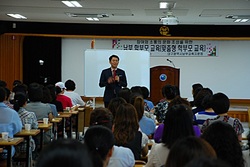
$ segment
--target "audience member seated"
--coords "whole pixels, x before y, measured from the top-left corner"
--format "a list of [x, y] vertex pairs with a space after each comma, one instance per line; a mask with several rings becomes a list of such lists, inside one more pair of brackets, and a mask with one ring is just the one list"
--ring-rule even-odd
[[137, 116], [138, 116], [140, 130], [144, 133], [150, 138], [152, 138], [155, 131], [156, 125], [154, 120], [145, 116], [144, 113], [144, 103], [145, 103], [143, 98], [142, 95], [141, 95], [137, 93], [132, 93], [131, 95], [130, 102], [135, 108], [137, 112]]
[[[17, 112], [22, 122], [22, 125], [24, 128], [25, 124], [29, 124], [31, 125], [31, 129], [36, 129], [38, 128], [38, 124], [36, 116], [34, 112], [30, 112], [28, 111], [24, 108], [27, 104], [27, 95], [21, 92], [17, 92], [14, 97], [14, 108]], [[26, 144], [24, 143], [22, 144], [20, 144], [16, 147], [19, 154], [27, 152], [26, 151]], [[35, 143], [34, 139], [30, 136], [30, 142], [31, 150], [34, 151], [35, 151]]]
[[71, 98], [72, 102], [74, 106], [78, 105], [83, 106], [85, 105], [85, 103], [82, 99], [79, 94], [75, 92], [76, 86], [75, 82], [74, 81], [69, 79], [69, 81], [68, 79], [65, 83], [66, 91], [64, 92], [64, 96], [65, 95]]
[[205, 139], [208, 143], [210, 143], [216, 152], [219, 159], [223, 160], [229, 164], [233, 167], [244, 167], [244, 161], [241, 147], [234, 129], [231, 125], [222, 121], [217, 121], [215, 122], [214, 122], [206, 128], [201, 136], [201, 138]]
[[129, 103], [131, 93], [132, 93], [130, 89], [126, 87], [124, 88], [122, 88], [118, 93], [118, 97], [121, 97], [126, 100], [127, 103]]
[[6, 94], [6, 99], [4, 100], [4, 104], [8, 106], [9, 108], [13, 109], [13, 104], [10, 103], [10, 95], [11, 93], [9, 89], [7, 88], [5, 88]]
[[[154, 140], [156, 143], [160, 143], [161, 142], [164, 128], [164, 123], [163, 123], [159, 124], [159, 125], [155, 131], [154, 136]], [[170, 108], [175, 105], [179, 104], [183, 104], [188, 106], [191, 107], [189, 102], [185, 99], [180, 97], [181, 96], [178, 96], [176, 97], [169, 103], [168, 108]], [[193, 125], [194, 133], [195, 131], [195, 136], [199, 137], [201, 134], [200, 129], [197, 125]]]
[[212, 159], [210, 160], [215, 159], [217, 158], [216, 153], [212, 146], [206, 141], [200, 138], [195, 137], [193, 136], [189, 136], [191, 137], [186, 137], [176, 141], [172, 147], [170, 151], [166, 162], [166, 166], [169, 167], [182, 167], [184, 166], [193, 159], [197, 158], [206, 157]]
[[[50, 106], [47, 104], [41, 102], [41, 101], [43, 97], [43, 89], [41, 85], [37, 83], [31, 83], [28, 88], [28, 95], [30, 102], [24, 107], [27, 111], [34, 112], [36, 116], [38, 121], [42, 121], [44, 117], [45, 118], [49, 118], [49, 121], [52, 121], [53, 117], [52, 111]], [[52, 137], [53, 137], [51, 131], [49, 131], [45, 133], [44, 139], [44, 143], [48, 143], [50, 142]]]
[[154, 108], [154, 105], [152, 101], [148, 100], [149, 95], [149, 91], [147, 87], [143, 86], [142, 85], [141, 89], [145, 104], [145, 109], [144, 110], [148, 112]]
[[[114, 145], [114, 148], [112, 156], [110, 158], [108, 165], [108, 167], [130, 167], [134, 166], [135, 162], [133, 153], [132, 152], [129, 148], [123, 147], [122, 146], [118, 147], [119, 146]], [[112, 128], [113, 118], [112, 114], [107, 108], [99, 107], [100, 108], [96, 108], [91, 112], [90, 117], [90, 128], [91, 126], [100, 125], [105, 126], [111, 130]], [[112, 103], [109, 103], [109, 107], [110, 105]], [[113, 100], [112, 98], [111, 102]], [[125, 101], [124, 98], [123, 100]]]
[[42, 151], [37, 161], [36, 166], [37, 167], [92, 167], [92, 161], [87, 148], [85, 145], [78, 141], [73, 139], [57, 139], [59, 140], [55, 140], [50, 144], [43, 150]]
[[63, 109], [66, 109], [66, 107], [70, 107], [71, 108], [73, 106], [72, 101], [69, 97], [64, 95], [65, 89], [67, 87], [65, 87], [63, 82], [58, 82], [55, 84], [56, 90], [56, 100], [60, 101], [62, 103]]
[[209, 93], [210, 92], [205, 89], [201, 89], [203, 90], [200, 90], [196, 97], [199, 98], [198, 96], [203, 96], [203, 98], [201, 104], [202, 108], [204, 108], [204, 110], [202, 111], [197, 112], [194, 116], [194, 122], [201, 128], [204, 122], [208, 119], [212, 119], [217, 117], [217, 115], [213, 110], [211, 106], [212, 101], [212, 97], [213, 95]]
[[156, 116], [157, 121], [160, 123], [162, 123], [164, 121], [168, 106], [169, 102], [176, 97], [176, 90], [174, 86], [170, 85], [166, 84], [168, 85], [165, 85], [162, 89], [163, 96], [165, 97], [165, 100], [162, 101], [157, 104], [154, 109], [154, 113]]
[[125, 147], [130, 148], [134, 155], [135, 160], [140, 160], [142, 156], [146, 156], [148, 152], [148, 138], [145, 134], [140, 131], [139, 130], [139, 126], [137, 113], [135, 107], [131, 104], [127, 103], [125, 104], [121, 104], [118, 108], [116, 114], [115, 121], [114, 119], [113, 131], [115, 139], [115, 143], [117, 146], [121, 146]]
[[[18, 133], [22, 128], [22, 123], [20, 118], [17, 112], [14, 110], [6, 106], [3, 102], [6, 98], [6, 93], [4, 88], [2, 87], [0, 87], [0, 133], [4, 132], [8, 132], [10, 134], [8, 134], [10, 138], [13, 138], [14, 134]], [[6, 154], [7, 152], [5, 149], [0, 157], [0, 159], [2, 158], [6, 158]], [[14, 147], [12, 147], [12, 156], [14, 155], [15, 151]]]
[[58, 117], [58, 112], [55, 104], [52, 104], [52, 99], [50, 91], [48, 87], [43, 87], [43, 97], [41, 101], [43, 103], [48, 104], [51, 108], [52, 113], [54, 117]]
[[169, 152], [176, 141], [176, 140], [187, 137], [188, 136], [194, 136], [193, 124], [192, 117], [192, 113], [190, 107], [183, 104], [179, 104], [173, 106], [169, 108], [164, 121], [164, 129], [162, 139], [162, 143], [154, 143], [148, 156], [148, 161], [146, 165], [146, 167], [159, 167], [165, 165]]
[[108, 164], [111, 157], [113, 153], [114, 147], [113, 147], [115, 142], [114, 137], [112, 132], [109, 128], [99, 125], [95, 125], [97, 126], [93, 126], [89, 127], [84, 136], [84, 142], [87, 146], [90, 154], [92, 157], [93, 166], [96, 167], [106, 167]]
[[228, 116], [227, 113], [229, 109], [230, 105], [230, 103], [229, 99], [225, 94], [221, 93], [217, 93], [213, 95], [211, 105], [215, 113], [219, 115], [216, 118], [212, 119], [207, 119], [204, 123], [201, 129], [202, 132], [204, 132], [209, 125], [217, 121], [222, 121], [227, 123], [231, 125], [234, 129], [238, 137], [239, 141], [243, 140], [242, 139], [242, 134], [244, 131], [243, 127], [239, 119], [237, 118], [233, 118]]
[[202, 84], [198, 83], [196, 83], [192, 85], [192, 91], [193, 101], [190, 101], [191, 108], [192, 107], [194, 107], [194, 98], [197, 94], [203, 87]]
[[202, 104], [204, 97], [208, 95], [213, 95], [213, 93], [211, 89], [207, 88], [201, 88], [203, 89], [199, 90], [197, 94], [195, 95], [194, 100], [194, 106], [192, 110], [194, 116], [197, 112], [203, 111], [205, 110], [204, 106]]
[[127, 103], [125, 99], [121, 97], [116, 97], [112, 99], [111, 98], [110, 104], [109, 102], [108, 108], [112, 114], [113, 116], [114, 119], [116, 114], [117, 109], [121, 103], [122, 104]]
[[50, 91], [50, 94], [52, 99], [51, 104], [57, 105], [56, 106], [57, 112], [63, 112], [63, 107], [61, 102], [57, 100], [56, 99], [56, 90], [55, 85], [50, 84], [46, 86]]

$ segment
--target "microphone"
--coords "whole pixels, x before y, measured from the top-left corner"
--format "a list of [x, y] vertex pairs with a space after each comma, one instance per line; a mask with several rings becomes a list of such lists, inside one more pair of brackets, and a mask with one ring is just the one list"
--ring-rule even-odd
[[175, 69], [175, 64], [169, 59], [165, 59], [172, 64]]

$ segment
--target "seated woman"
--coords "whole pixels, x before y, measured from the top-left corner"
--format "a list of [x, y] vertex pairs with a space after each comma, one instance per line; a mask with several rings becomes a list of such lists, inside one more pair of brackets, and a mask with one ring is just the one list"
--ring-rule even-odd
[[[155, 131], [154, 137], [154, 141], [157, 143], [160, 143], [162, 140], [163, 133], [164, 127], [164, 123], [163, 123], [159, 125]], [[180, 104], [184, 104], [190, 107], [190, 103], [185, 99], [180, 97], [181, 96], [178, 96], [176, 97], [169, 103], [168, 108], [169, 108], [175, 105]], [[195, 136], [199, 137], [201, 134], [200, 129], [197, 125], [193, 125], [194, 133], [195, 131]]]
[[148, 137], [140, 131], [139, 130], [139, 126], [137, 113], [135, 107], [131, 104], [127, 103], [125, 104], [121, 104], [118, 108], [116, 114], [116, 115], [113, 126], [113, 131], [115, 139], [115, 143], [117, 146], [121, 146], [125, 147], [130, 148], [134, 155], [135, 160], [140, 160], [142, 154], [142, 156], [146, 156], [148, 152]]
[[192, 117], [192, 112], [190, 107], [183, 104], [179, 104], [173, 106], [169, 108], [167, 113], [166, 114], [164, 122], [164, 127], [162, 139], [162, 143], [154, 143], [152, 147], [148, 157], [148, 161], [146, 165], [146, 167], [159, 167], [165, 165], [169, 152], [176, 141], [176, 140], [184, 138], [188, 136], [194, 136], [193, 124]]
[[95, 125], [97, 126], [91, 126], [86, 132], [84, 136], [84, 142], [87, 146], [90, 154], [91, 154], [93, 165], [95, 167], [105, 167], [108, 165], [110, 157], [112, 156], [114, 147], [113, 147], [115, 142], [114, 139], [114, 137], [112, 131], [106, 127], [99, 125]]
[[42, 151], [37, 161], [36, 166], [37, 167], [55, 167], [59, 166], [64, 167], [92, 167], [93, 165], [86, 146], [80, 142], [76, 140], [70, 139], [57, 139], [59, 140], [55, 140], [51, 143], [43, 150]]
[[215, 159], [217, 158], [216, 153], [212, 146], [206, 141], [203, 139], [192, 136], [188, 137], [186, 137], [177, 141], [174, 144], [171, 149], [168, 156], [166, 164], [167, 167], [184, 167], [187, 163], [196, 158], [201, 157], [199, 158], [206, 157], [211, 159]]
[[132, 93], [131, 95], [130, 102], [136, 109], [138, 117], [140, 130], [147, 135], [147, 136], [152, 137], [155, 131], [156, 125], [154, 120], [145, 116], [144, 113], [144, 101], [143, 96], [137, 93]]
[[238, 140], [238, 136], [237, 136], [233, 127], [229, 124], [225, 122], [221, 121], [216, 121], [207, 127], [201, 136], [201, 138], [205, 139], [213, 147], [217, 154], [217, 157], [222, 160], [228, 163], [230, 166], [235, 167], [243, 167], [245, 166], [245, 162], [243, 156], [242, 150], [240, 144]]

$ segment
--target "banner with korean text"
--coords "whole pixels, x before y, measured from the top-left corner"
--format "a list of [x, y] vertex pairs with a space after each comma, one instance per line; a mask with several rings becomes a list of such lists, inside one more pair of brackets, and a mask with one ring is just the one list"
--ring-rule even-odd
[[134, 40], [120, 39], [113, 39], [112, 42], [112, 49], [123, 50], [140, 50], [149, 51], [151, 55], [151, 56], [158, 57], [168, 56], [171, 57], [171, 56], [178, 57], [193, 57], [212, 56], [217, 56], [218, 50], [218, 41], [206, 40], [161, 40], [163, 39], [158, 40], [158, 39], [154, 40], [150, 39], [149, 40], [145, 39]]

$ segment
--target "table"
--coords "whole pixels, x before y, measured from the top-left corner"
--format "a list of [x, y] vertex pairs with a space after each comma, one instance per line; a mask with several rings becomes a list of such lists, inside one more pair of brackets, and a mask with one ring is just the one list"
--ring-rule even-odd
[[62, 118], [58, 117], [54, 118], [51, 120], [51, 123], [53, 123], [53, 129], [52, 127], [54, 135], [54, 139], [57, 139], [57, 128], [56, 130], [57, 126], [57, 123], [60, 123], [62, 120]]
[[[77, 129], [79, 129], [78, 125], [79, 111], [77, 110], [69, 112], [74, 116], [75, 116], [76, 120], [76, 139], [79, 139], [79, 130]], [[71, 134], [72, 132], [72, 125], [71, 127]]]
[[70, 118], [70, 136], [71, 138], [72, 128], [72, 119], [71, 118], [72, 114], [68, 112], [59, 112], [59, 116], [57, 116], [63, 119], [63, 120], [62, 136], [64, 137], [65, 133], [64, 135], [65, 129], [65, 118]]
[[26, 151], [26, 167], [30, 167], [31, 157], [30, 158], [31, 153], [30, 148], [30, 137], [33, 136], [37, 136], [40, 132], [40, 130], [38, 129], [32, 129], [29, 131], [28, 131], [24, 129], [21, 129], [23, 130], [14, 135], [16, 137], [24, 137], [27, 142]]
[[0, 146], [2, 146], [6, 147], [7, 151], [7, 167], [11, 167], [12, 166], [11, 163], [12, 156], [11, 155], [12, 146], [18, 145], [20, 143], [24, 141], [24, 140], [23, 138], [19, 138], [18, 136], [18, 138], [14, 137], [15, 138], [9, 138], [9, 140], [6, 140], [0, 139]]
[[45, 124], [43, 123], [38, 123], [38, 129], [40, 129], [41, 136], [40, 139], [40, 150], [42, 150], [43, 146], [43, 144], [44, 140], [43, 142], [44, 138], [43, 140], [44, 131], [49, 129], [52, 125], [52, 123]]

